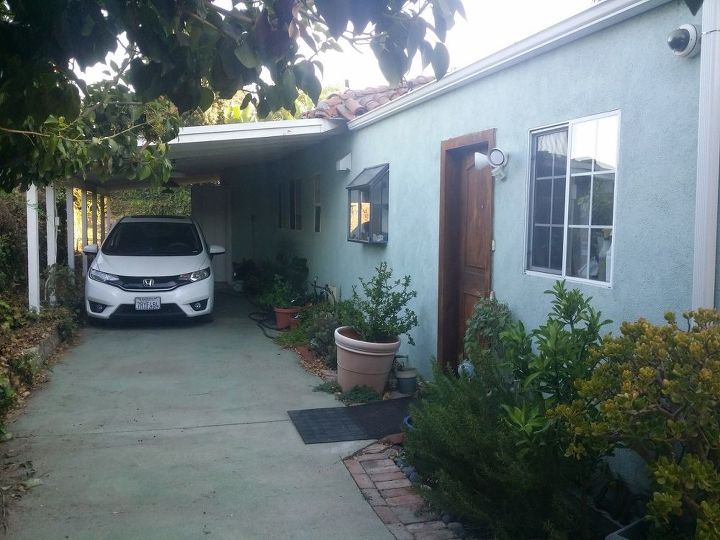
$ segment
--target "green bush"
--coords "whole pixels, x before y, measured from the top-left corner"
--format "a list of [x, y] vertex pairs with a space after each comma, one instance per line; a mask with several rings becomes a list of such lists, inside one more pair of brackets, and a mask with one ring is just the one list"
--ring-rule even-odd
[[364, 295], [359, 295], [355, 286], [347, 311], [348, 322], [364, 341], [373, 342], [381, 342], [395, 339], [406, 334], [409, 344], [415, 344], [409, 333], [418, 323], [416, 313], [407, 307], [411, 300], [417, 296], [417, 292], [410, 289], [411, 278], [408, 274], [404, 278], [392, 281], [392, 269], [388, 268], [387, 263], [383, 261], [376, 269], [376, 274], [366, 281], [362, 278], [358, 278]]
[[343, 300], [338, 302], [326, 302], [313, 307], [301, 314], [301, 327], [307, 336], [309, 348], [318, 355], [326, 366], [331, 369], [337, 369], [337, 352], [334, 334], [336, 328], [348, 324], [347, 319], [348, 302]]
[[10, 409], [15, 402], [16, 394], [7, 376], [0, 374], [0, 433], [4, 433], [4, 427], [1, 420]]
[[501, 419], [503, 400], [493, 387], [486, 384], [482, 377], [456, 378], [436, 370], [434, 380], [428, 387], [427, 393], [419, 406], [412, 409], [413, 430], [407, 433], [404, 447], [408, 462], [414, 465], [429, 488], [421, 491], [431, 504], [466, 521], [471, 525], [489, 526], [499, 539], [541, 538], [546, 536], [546, 529], [552, 523], [556, 528], [565, 526], [562, 512], [550, 488], [557, 482], [539, 454], [532, 458], [518, 450], [516, 433]]
[[583, 503], [589, 489], [592, 472], [602, 453], [587, 453], [580, 461], [564, 455], [569, 437], [564, 424], [547, 414], [558, 404], [571, 403], [577, 396], [576, 381], [592, 373], [597, 363], [592, 353], [601, 341], [600, 332], [606, 322], [579, 291], [566, 289], [564, 282], [557, 282], [548, 294], [552, 295], [552, 309], [545, 323], [528, 334], [521, 322], [511, 322], [507, 307], [492, 301], [482, 301], [469, 321], [465, 344], [476, 369], [476, 376], [458, 378], [436, 371], [434, 382], [428, 385], [427, 396], [413, 412], [414, 430], [407, 434], [407, 455], [431, 488], [424, 493], [436, 505], [473, 523], [489, 525], [499, 538], [582, 538], [588, 535]]
[[673, 314], [666, 315], [667, 325], [656, 326], [643, 319], [621, 325], [621, 336], [606, 339], [593, 356], [599, 365], [591, 375], [578, 383], [578, 400], [556, 407], [555, 413], [573, 435], [566, 448], [567, 454], [576, 457], [600, 451], [610, 452], [617, 447], [628, 447], [636, 451], [648, 462], [653, 484], [647, 511], [653, 526], [653, 537], [711, 539], [720, 538], [720, 311], [703, 309], [683, 314], [686, 329], [681, 329]]

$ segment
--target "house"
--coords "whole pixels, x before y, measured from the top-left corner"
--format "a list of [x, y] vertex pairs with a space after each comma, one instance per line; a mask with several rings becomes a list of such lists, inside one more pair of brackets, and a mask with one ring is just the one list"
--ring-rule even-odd
[[[418, 293], [414, 307], [421, 325], [414, 333], [416, 347], [403, 349], [427, 375], [432, 357], [452, 364], [461, 353], [462, 324], [479, 295], [494, 294], [531, 328], [544, 320], [550, 306], [543, 292], [561, 277], [593, 298], [594, 305], [616, 323], [643, 317], [660, 322], [665, 311], [717, 305], [720, 292], [716, 283], [717, 195], [720, 153], [720, 65], [719, 5], [707, 0], [703, 13], [694, 18], [680, 0], [607, 0], [559, 24], [434, 82], [420, 81], [401, 96], [379, 89], [366, 95], [348, 94], [319, 105], [312, 118], [293, 121], [186, 128], [171, 146], [177, 168], [189, 176], [220, 180], [193, 188], [193, 212], [212, 242], [226, 244], [229, 256], [216, 268], [221, 279], [231, 279], [231, 261], [260, 260], [285, 251], [307, 258], [311, 275], [349, 295], [359, 276], [369, 276], [380, 261], [387, 260], [398, 276], [409, 274]], [[683, 24], [703, 25], [702, 50], [697, 57], [679, 57], [667, 47], [667, 34]], [[476, 167], [476, 153], [486, 154], [498, 147], [508, 158], [503, 168]]]

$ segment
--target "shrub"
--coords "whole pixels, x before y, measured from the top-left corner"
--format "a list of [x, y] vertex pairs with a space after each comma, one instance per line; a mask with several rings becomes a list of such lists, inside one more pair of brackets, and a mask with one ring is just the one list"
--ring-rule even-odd
[[383, 261], [376, 269], [375, 275], [368, 280], [359, 279], [363, 293], [362, 297], [357, 293], [357, 288], [353, 285], [353, 293], [348, 305], [348, 324], [353, 327], [364, 341], [373, 342], [380, 342], [392, 340], [406, 334], [409, 344], [415, 344], [409, 333], [418, 323], [417, 316], [407, 305], [417, 295], [416, 291], [410, 289], [411, 279], [409, 275], [392, 282], [392, 269], [388, 268], [387, 263]]
[[346, 324], [348, 319], [347, 315], [348, 305], [347, 301], [334, 302], [336, 303], [327, 302], [313, 307], [301, 314], [301, 327], [308, 337], [309, 348], [318, 355], [327, 367], [333, 369], [337, 369], [337, 352], [334, 334], [335, 329]]
[[[0, 374], [0, 418], [4, 416], [11, 408], [15, 401], [16, 394], [7, 376]], [[4, 427], [1, 421], [0, 424], [0, 433], [4, 433]]]
[[481, 377], [455, 378], [436, 369], [434, 380], [427, 388], [427, 393], [420, 405], [412, 410], [413, 430], [406, 433], [405, 450], [408, 462], [414, 465], [429, 488], [421, 492], [433, 505], [466, 520], [472, 525], [485, 525], [491, 527], [497, 538], [504, 539], [535, 538], [544, 536], [543, 524], [555, 521], [563, 514], [555, 508], [555, 502], [549, 489], [556, 481], [539, 458], [534, 462], [526, 454], [518, 452], [517, 436], [501, 418], [502, 397]]
[[686, 330], [680, 328], [673, 313], [666, 315], [667, 325], [656, 326], [643, 319], [621, 325], [621, 336], [606, 339], [593, 356], [600, 364], [591, 376], [578, 383], [579, 397], [572, 404], [558, 407], [556, 413], [574, 435], [567, 446], [568, 455], [579, 456], [600, 450], [608, 452], [621, 445], [637, 451], [648, 463], [653, 482], [651, 498], [647, 509], [656, 537], [709, 539], [720, 537], [720, 360], [720, 311], [702, 309], [684, 314]]
[[490, 525], [499, 538], [573, 537], [580, 538], [588, 535], [582, 498], [589, 489], [591, 473], [601, 454], [589, 452], [577, 461], [564, 455], [569, 437], [564, 424], [549, 414], [555, 406], [573, 402], [577, 397], [576, 381], [592, 373], [597, 363], [592, 351], [601, 343], [600, 330], [607, 323], [579, 291], [566, 289], [564, 282], [557, 282], [550, 292], [552, 309], [545, 323], [528, 334], [521, 322], [511, 322], [508, 307], [489, 300], [483, 300], [469, 321], [466, 342], [476, 369], [476, 376], [457, 378], [436, 372], [434, 382], [428, 385], [427, 396], [413, 412], [414, 431], [408, 433], [406, 444], [409, 458], [430, 486], [427, 497], [443, 509], [473, 522]]
[[502, 346], [500, 338], [501, 333], [508, 329], [512, 321], [510, 310], [507, 305], [491, 298], [480, 298], [466, 324], [466, 330], [464, 338], [464, 350], [467, 358], [475, 361], [488, 350], [499, 356], [502, 354]]

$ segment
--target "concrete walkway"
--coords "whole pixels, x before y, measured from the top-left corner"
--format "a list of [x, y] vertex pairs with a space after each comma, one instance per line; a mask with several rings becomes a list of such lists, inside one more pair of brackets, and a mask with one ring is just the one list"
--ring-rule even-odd
[[247, 317], [249, 306], [219, 294], [218, 314], [214, 323], [195, 325], [85, 329], [78, 343], [54, 369], [50, 382], [31, 399], [25, 412], [9, 429], [17, 437], [4, 447], [31, 461], [44, 483], [11, 505], [9, 539], [234, 539], [389, 539], [393, 538], [365, 500], [340, 459], [368, 443], [345, 443], [305, 446], [287, 417], [286, 410], [338, 405], [332, 396], [311, 391], [318, 380], [301, 369], [293, 352], [280, 351]]

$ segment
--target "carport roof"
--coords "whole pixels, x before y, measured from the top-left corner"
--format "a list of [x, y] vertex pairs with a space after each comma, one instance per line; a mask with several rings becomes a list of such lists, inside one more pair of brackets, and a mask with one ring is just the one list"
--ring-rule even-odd
[[[174, 169], [178, 173], [180, 183], [191, 181], [195, 178], [218, 176], [228, 169], [266, 161], [276, 160], [326, 139], [347, 132], [347, 125], [344, 120], [312, 119], [304, 119], [187, 127], [181, 128], [177, 138], [169, 142], [168, 156], [173, 161]], [[116, 177], [102, 183], [86, 182], [91, 186], [96, 186], [108, 191], [143, 186], [143, 182], [129, 181], [124, 178]]]

